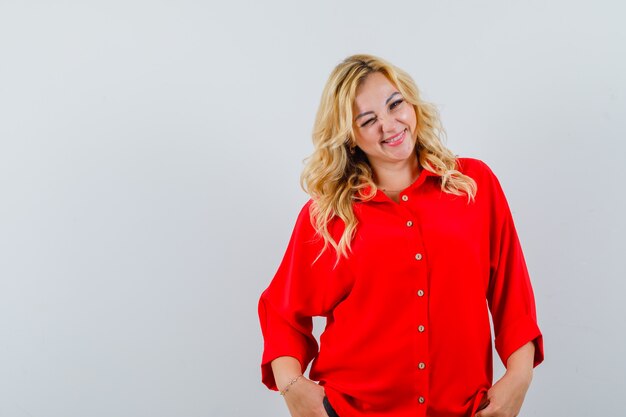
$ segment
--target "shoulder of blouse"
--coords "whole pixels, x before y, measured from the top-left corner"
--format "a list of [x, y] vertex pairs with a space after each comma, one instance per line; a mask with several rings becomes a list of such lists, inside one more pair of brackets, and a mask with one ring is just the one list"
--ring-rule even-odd
[[499, 180], [489, 165], [483, 161], [477, 158], [460, 157], [457, 158], [458, 168], [456, 169], [475, 180], [479, 188], [483, 185], [492, 188], [500, 189], [500, 185]]
[[[295, 229], [305, 236], [315, 239], [313, 240], [322, 239], [316, 228], [312, 218], [311, 217], [311, 212], [314, 201], [311, 197], [302, 207], [298, 215], [295, 226]], [[339, 217], [335, 216], [330, 219], [327, 227], [333, 238], [337, 240], [340, 238], [345, 226], [343, 221]]]
[[458, 170], [467, 175], [478, 174], [491, 173], [491, 169], [485, 162], [481, 160], [476, 158], [466, 157], [457, 157]]

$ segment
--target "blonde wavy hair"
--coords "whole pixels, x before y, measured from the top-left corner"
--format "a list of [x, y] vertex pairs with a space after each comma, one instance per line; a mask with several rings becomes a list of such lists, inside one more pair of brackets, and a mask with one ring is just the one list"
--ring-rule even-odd
[[[419, 165], [438, 174], [442, 191], [456, 195], [466, 194], [469, 202], [473, 200], [476, 192], [476, 184], [473, 179], [457, 170], [456, 156], [444, 146], [445, 131], [441, 125], [437, 109], [431, 104], [422, 100], [417, 86], [408, 73], [380, 58], [371, 55], [359, 54], [347, 58], [333, 69], [324, 88], [313, 129], [314, 152], [306, 160], [306, 164], [301, 176], [301, 186], [313, 199], [310, 212], [311, 221], [317, 232], [324, 240], [323, 252], [330, 245], [335, 249], [338, 261], [341, 255], [347, 258], [351, 248], [351, 242], [355, 235], [358, 222], [352, 206], [354, 202], [371, 200], [378, 190], [374, 182], [372, 168], [365, 154], [356, 146], [354, 130], [353, 109], [357, 89], [369, 74], [379, 71], [397, 88], [407, 102], [412, 105], [416, 113], [416, 153]], [[345, 226], [340, 239], [335, 241], [329, 230], [329, 224], [333, 218], [340, 218]], [[364, 194], [368, 186], [370, 191]]]

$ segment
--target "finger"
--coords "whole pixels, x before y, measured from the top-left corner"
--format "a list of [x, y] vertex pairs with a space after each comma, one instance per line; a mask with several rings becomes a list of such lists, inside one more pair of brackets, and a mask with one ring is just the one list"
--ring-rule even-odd
[[486, 395], [484, 395], [476, 411], [480, 411], [484, 409], [490, 404], [490, 400], [488, 399]]
[[492, 412], [491, 408], [488, 403], [483, 409], [479, 409], [481, 410], [473, 415], [476, 417], [488, 417], [492, 416]]

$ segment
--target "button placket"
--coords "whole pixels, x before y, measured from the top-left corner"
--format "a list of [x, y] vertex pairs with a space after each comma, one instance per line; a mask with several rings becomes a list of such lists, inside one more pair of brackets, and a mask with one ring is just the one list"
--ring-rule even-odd
[[419, 212], [414, 211], [413, 207], [418, 201], [410, 200], [408, 195], [404, 194], [400, 196], [399, 213], [403, 219], [405, 230], [410, 243], [407, 247], [412, 260], [416, 278], [413, 289], [415, 300], [415, 334], [415, 374], [417, 406], [425, 405], [429, 390], [429, 374], [426, 369], [429, 358], [428, 346], [429, 342], [429, 336], [425, 326], [428, 322], [428, 301], [425, 297], [428, 283], [428, 274], [427, 259], [424, 254], [425, 248], [419, 222]]

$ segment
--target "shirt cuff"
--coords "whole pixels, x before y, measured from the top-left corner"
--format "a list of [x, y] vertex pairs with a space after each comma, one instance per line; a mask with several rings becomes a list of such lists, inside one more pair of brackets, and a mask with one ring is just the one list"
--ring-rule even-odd
[[309, 360], [306, 359], [306, 353], [303, 348], [299, 351], [290, 350], [283, 353], [274, 353], [266, 352], [263, 356], [263, 361], [261, 365], [262, 382], [270, 389], [273, 390], [278, 391], [273, 371], [271, 366], [271, 362], [278, 357], [286, 356], [293, 357], [300, 362], [301, 372], [303, 374], [307, 367], [303, 364], [308, 364]]
[[288, 356], [296, 358], [300, 362], [301, 370], [303, 374], [309, 363], [317, 353], [317, 343], [312, 335], [309, 336], [299, 331], [281, 317], [277, 315], [267, 315], [266, 306], [263, 299], [260, 304], [261, 327], [264, 335], [264, 348], [261, 365], [262, 382], [270, 389], [274, 390], [278, 390], [271, 365], [271, 362], [275, 359], [282, 356]]
[[533, 364], [533, 368], [539, 365], [544, 360], [543, 337], [535, 319], [528, 315], [525, 315], [512, 324], [503, 329], [500, 334], [496, 336], [495, 343], [496, 350], [503, 364], [506, 368], [507, 361], [510, 355], [530, 341], [534, 342], [535, 350]]

